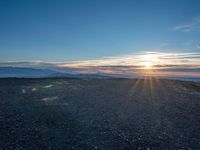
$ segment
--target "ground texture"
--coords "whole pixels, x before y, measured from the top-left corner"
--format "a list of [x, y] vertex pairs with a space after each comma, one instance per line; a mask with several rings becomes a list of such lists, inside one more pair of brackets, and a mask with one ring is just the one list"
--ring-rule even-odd
[[6, 150], [13, 149], [20, 150], [51, 149], [55, 150], [80, 149], [86, 150], [95, 149], [131, 150], [137, 149], [154, 150], [193, 149], [200, 149], [200, 87], [199, 83], [188, 82], [158, 79], [140, 79], [136, 80], [120, 79], [81, 79], [54, 78], [50, 79], [0, 79], [0, 150]]

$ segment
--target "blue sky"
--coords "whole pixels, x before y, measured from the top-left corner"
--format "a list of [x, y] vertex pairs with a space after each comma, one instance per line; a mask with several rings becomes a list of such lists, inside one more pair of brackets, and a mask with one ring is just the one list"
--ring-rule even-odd
[[200, 0], [136, 0], [80, 0], [19, 0], [0, 0], [0, 62], [13, 61], [30, 61], [38, 60], [48, 62], [56, 61], [58, 62], [75, 60], [74, 61], [97, 59], [108, 57], [133, 54], [148, 51], [174, 52], [183, 53], [200, 51]]

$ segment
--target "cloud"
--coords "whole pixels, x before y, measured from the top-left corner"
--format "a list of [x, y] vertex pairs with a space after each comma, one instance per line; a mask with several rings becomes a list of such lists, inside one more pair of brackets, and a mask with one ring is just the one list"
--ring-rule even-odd
[[200, 44], [198, 44], [197, 43], [196, 48], [200, 49]]
[[188, 32], [192, 31], [192, 30], [194, 26], [194, 24], [188, 24], [184, 25], [179, 25], [174, 27], [173, 29], [177, 31]]
[[[24, 67], [52, 69], [60, 71], [67, 73], [67, 72], [82, 73], [102, 73], [117, 74], [121, 74], [126, 75], [131, 77], [134, 76], [139, 76], [144, 73], [148, 70], [148, 75], [155, 76], [169, 76], [170, 74], [174, 76], [179, 75], [192, 76], [196, 77], [200, 77], [200, 52], [160, 52], [151, 51], [147, 52], [139, 53], [135, 54], [131, 54], [116, 56], [106, 57], [99, 59], [88, 60], [78, 61], [54, 62], [33, 61], [11, 62], [0, 62], [0, 67], [7, 66], [20, 67]], [[149, 64], [152, 65], [150, 71], [149, 69], [145, 69], [145, 64]]]
[[44, 69], [48, 68], [52, 68], [56, 66], [56, 64], [59, 64], [56, 62], [45, 62], [38, 60], [34, 60], [30, 61], [8, 61], [0, 62], [0, 67], [24, 67], [35, 68], [39, 68], [41, 69], [46, 68]]
[[176, 25], [178, 26], [173, 27], [174, 32], [175, 31], [188, 32], [195, 31], [199, 31], [200, 29], [200, 17], [197, 17], [195, 18], [191, 21], [187, 23]]
[[106, 57], [99, 59], [97, 59], [78, 61], [54, 62], [33, 61], [26, 61], [16, 62], [14, 61], [0, 62], [0, 66], [4, 66], [25, 67], [31, 67], [50, 68], [80, 68], [93, 67], [116, 68], [123, 67], [123, 68], [127, 67], [127, 68], [131, 67], [138, 68], [143, 67], [146, 62], [152, 63], [153, 66], [171, 66], [176, 65], [174, 66], [181, 65], [200, 65], [200, 52], [163, 52], [147, 51], [149, 52], [145, 52], [134, 54], [130, 54], [115, 56]]
[[200, 53], [196, 52], [175, 53], [163, 52], [143, 52], [145, 53], [135, 54], [123, 55], [119, 56], [102, 58], [103, 59], [92, 60], [80, 61], [68, 62], [60, 64], [58, 64], [58, 67], [82, 67], [95, 66], [93, 67], [102, 66], [112, 66], [110, 67], [117, 66], [126, 66], [143, 67], [146, 63], [150, 63], [154, 66], [161, 65], [161, 66], [178, 65], [199, 65], [200, 63]]

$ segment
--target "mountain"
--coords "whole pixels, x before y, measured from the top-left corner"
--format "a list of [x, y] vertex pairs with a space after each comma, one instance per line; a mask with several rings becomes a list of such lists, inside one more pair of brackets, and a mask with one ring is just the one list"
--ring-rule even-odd
[[47, 77], [56, 76], [60, 76], [63, 74], [61, 73], [56, 71], [45, 69], [40, 69], [26, 68], [10, 67], [0, 67], [0, 75], [1, 79], [3, 77], [37, 77], [35, 78], [40, 77]]
[[0, 67], [0, 78], [9, 77], [26, 78], [34, 78], [51, 77], [62, 77], [79, 78], [109, 78], [113, 77], [122, 78], [126, 76], [115, 74], [97, 73], [90, 73], [92, 74], [86, 73], [76, 73], [68, 71], [65, 72], [61, 71], [46, 69], [39, 69], [29, 68], [11, 67]]
[[[105, 79], [106, 78], [139, 78], [137, 77], [129, 76], [125, 74], [118, 74], [100, 73], [102, 72], [94, 73], [83, 73], [66, 70], [65, 71], [61, 70], [42, 69], [29, 68], [17, 67], [0, 67], [0, 78], [12, 77], [21, 78], [34, 78], [53, 77], [59, 77], [78, 78], [101, 78]], [[170, 79], [179, 80], [191, 81], [200, 82], [200, 78], [198, 77], [169, 77], [171, 76], [165, 77], [159, 77], [159, 76], [155, 78], [166, 78]], [[142, 78], [152, 78], [150, 77], [139, 77]]]

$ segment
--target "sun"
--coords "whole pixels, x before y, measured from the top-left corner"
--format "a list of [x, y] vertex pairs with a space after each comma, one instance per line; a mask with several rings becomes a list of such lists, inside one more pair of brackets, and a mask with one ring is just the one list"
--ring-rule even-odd
[[153, 67], [155, 63], [154, 62], [156, 58], [155, 59], [154, 55], [144, 55], [143, 57], [142, 55], [141, 61], [141, 65], [142, 65], [144, 69], [152, 69], [152, 67]]
[[153, 65], [151, 62], [144, 62], [143, 64], [146, 69], [151, 69]]

